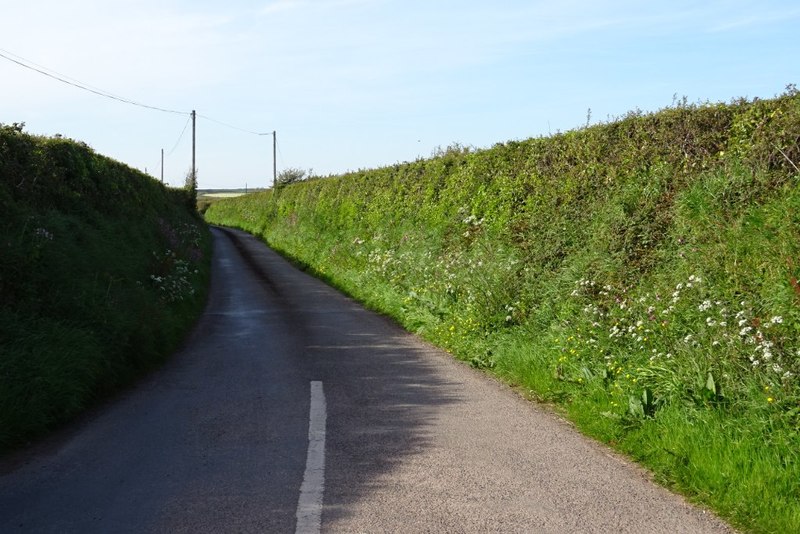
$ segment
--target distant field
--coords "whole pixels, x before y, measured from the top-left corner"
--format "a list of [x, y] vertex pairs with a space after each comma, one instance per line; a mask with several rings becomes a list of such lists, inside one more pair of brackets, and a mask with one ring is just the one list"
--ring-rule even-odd
[[197, 208], [200, 213], [204, 213], [205, 211], [210, 205], [219, 200], [240, 197], [252, 193], [265, 191], [262, 189], [254, 189], [246, 188], [244, 189], [202, 189], [198, 190], [197, 201]]
[[233, 198], [247, 194], [243, 192], [216, 192], [214, 193], [200, 193], [199, 195], [200, 197], [215, 198]]

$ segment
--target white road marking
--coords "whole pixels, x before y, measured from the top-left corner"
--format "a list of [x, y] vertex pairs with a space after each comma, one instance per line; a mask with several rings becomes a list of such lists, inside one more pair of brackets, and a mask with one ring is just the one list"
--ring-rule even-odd
[[310, 385], [309, 439], [306, 466], [298, 502], [296, 517], [297, 517], [296, 534], [316, 534], [320, 532], [321, 526], [321, 517], [324, 489], [326, 418], [326, 402], [321, 381], [312, 381]]

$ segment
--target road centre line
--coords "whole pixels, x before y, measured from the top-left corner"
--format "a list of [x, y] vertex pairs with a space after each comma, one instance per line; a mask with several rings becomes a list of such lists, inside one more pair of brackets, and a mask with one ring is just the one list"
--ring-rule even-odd
[[297, 521], [295, 534], [318, 534], [321, 529], [321, 518], [324, 490], [326, 419], [326, 404], [322, 381], [310, 381], [310, 402], [307, 461], [296, 512]]

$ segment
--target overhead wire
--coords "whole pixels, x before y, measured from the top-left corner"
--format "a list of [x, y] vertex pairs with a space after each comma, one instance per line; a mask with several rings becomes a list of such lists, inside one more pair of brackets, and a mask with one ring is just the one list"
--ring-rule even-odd
[[282, 167], [285, 167], [285, 163], [283, 159], [282, 153], [280, 149], [280, 143], [277, 142], [277, 139], [276, 141], [276, 146], [280, 161]]
[[191, 120], [191, 116], [186, 122], [177, 140], [171, 150], [166, 154], [165, 153], [165, 157], [168, 156], [172, 155], [177, 148], [185, 133]]
[[[149, 105], [123, 97], [114, 94], [58, 72], [52, 69], [45, 67], [25, 58], [0, 48], [0, 57], [6, 60], [60, 82], [105, 98], [135, 106], [161, 112], [189, 116], [175, 144], [165, 157], [171, 155], [176, 150], [186, 131], [191, 120], [192, 113]], [[260, 136], [273, 135], [275, 132], [258, 132], [233, 125], [208, 116], [195, 113], [195, 116], [222, 126], [245, 133]]]
[[144, 104], [139, 102], [115, 95], [106, 91], [92, 87], [84, 83], [60, 74], [54, 74], [54, 71], [38, 65], [22, 57], [4, 50], [0, 49], [0, 57], [28, 69], [71, 86], [87, 91], [96, 95], [124, 103], [161, 112], [184, 115], [188, 115], [188, 112], [175, 110]]
[[[162, 148], [162, 153], [155, 165], [153, 165], [152, 169], [158, 169], [165, 159], [173, 153], [178, 146], [186, 130], [191, 119], [189, 118], [184, 125], [182, 130], [177, 140], [172, 148], [169, 152], [164, 152]], [[156, 174], [151, 173], [152, 177]]]
[[271, 135], [273, 132], [257, 132], [229, 124], [207, 116], [205, 115], [197, 114], [197, 118], [201, 118], [232, 129], [251, 134], [260, 136], [267, 135]]

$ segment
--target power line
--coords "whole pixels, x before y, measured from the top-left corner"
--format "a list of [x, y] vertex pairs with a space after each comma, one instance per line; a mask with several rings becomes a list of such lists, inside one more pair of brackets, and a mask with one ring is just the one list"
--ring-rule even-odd
[[[163, 163], [164, 159], [172, 155], [179, 145], [186, 131], [191, 120], [190, 116], [185, 123], [181, 132], [173, 146], [167, 153], [162, 148], [162, 154], [157, 163], [151, 168], [158, 169]], [[155, 176], [155, 173], [150, 175]]]
[[236, 126], [204, 115], [169, 109], [145, 104], [119, 96], [95, 87], [36, 63], [4, 49], [0, 49], [0, 57], [17, 65], [33, 71], [60, 82], [105, 98], [132, 105], [161, 112], [189, 116], [177, 141], [170, 151], [165, 156], [171, 155], [178, 147], [193, 117], [198, 117], [231, 129], [258, 136], [275, 135], [275, 132], [258, 132]]
[[242, 128], [223, 122], [201, 114], [197, 114], [197, 117], [202, 118], [209, 121], [232, 129], [251, 134], [261, 136], [268, 135], [272, 135], [272, 132], [264, 132], [266, 133], [252, 131], [247, 129]]
[[162, 112], [184, 115], [188, 115], [188, 112], [174, 110], [152, 106], [121, 97], [112, 94], [103, 90], [93, 88], [84, 83], [71, 78], [71, 79], [64, 75], [57, 75], [47, 71], [46, 67], [34, 66], [36, 64], [22, 57], [4, 50], [0, 50], [0, 57], [28, 69], [71, 86], [90, 92], [99, 96], [136, 106]]
[[[158, 107], [145, 104], [116, 95], [104, 90], [97, 88], [51, 69], [43, 66], [4, 49], [0, 49], [0, 57], [28, 69], [71, 86], [90, 92], [96, 95], [111, 99], [117, 101], [153, 110], [169, 113], [184, 115], [190, 115], [189, 112], [175, 110]], [[199, 114], [196, 116], [226, 127], [246, 133], [262, 136], [271, 134], [271, 132], [257, 132], [230, 124], [207, 116]]]
[[191, 120], [191, 116], [186, 122], [177, 140], [172, 148], [165, 156], [170, 156], [177, 148]]

